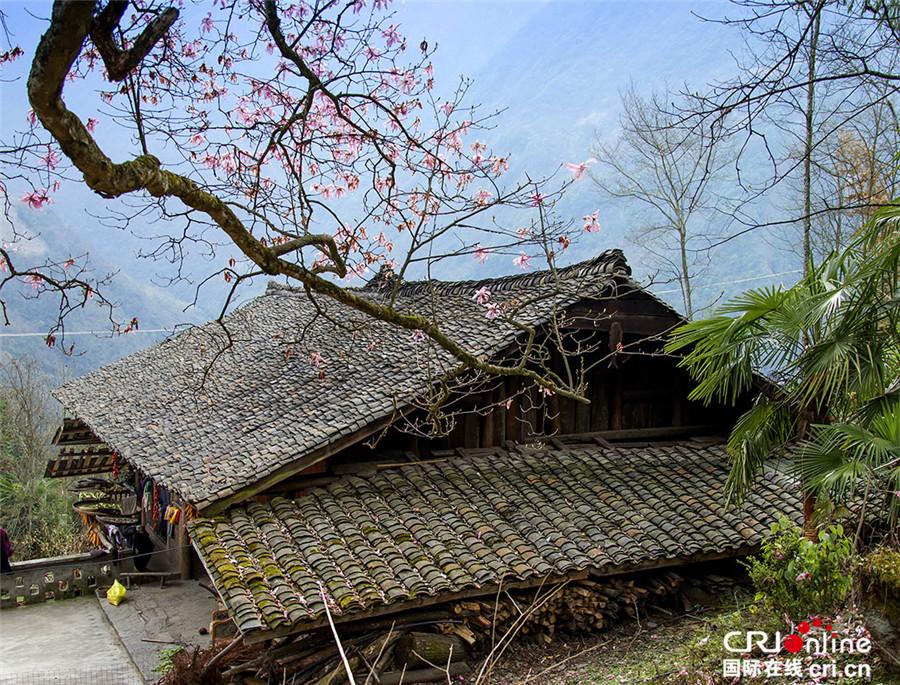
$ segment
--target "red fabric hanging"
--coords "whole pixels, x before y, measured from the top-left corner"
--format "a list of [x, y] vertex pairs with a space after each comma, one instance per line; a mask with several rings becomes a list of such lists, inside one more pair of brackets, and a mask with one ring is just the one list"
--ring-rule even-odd
[[160, 502], [158, 488], [154, 483], [153, 490], [153, 500], [152, 515], [154, 520], [160, 520]]

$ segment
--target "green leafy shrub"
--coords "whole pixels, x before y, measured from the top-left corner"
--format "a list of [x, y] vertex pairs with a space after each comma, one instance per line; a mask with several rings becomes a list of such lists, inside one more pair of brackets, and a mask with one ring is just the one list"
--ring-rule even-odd
[[819, 533], [819, 541], [807, 540], [802, 529], [783, 517], [773, 528], [771, 536], [762, 543], [762, 553], [745, 564], [756, 589], [758, 601], [765, 602], [771, 609], [797, 620], [813, 615], [827, 615], [840, 606], [852, 586], [851, 570], [853, 555], [852, 541], [844, 535], [841, 525], [832, 526]]

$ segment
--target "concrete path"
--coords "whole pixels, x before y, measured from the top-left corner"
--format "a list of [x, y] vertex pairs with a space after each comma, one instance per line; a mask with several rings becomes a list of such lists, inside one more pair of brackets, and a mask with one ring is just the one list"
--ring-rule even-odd
[[154, 682], [161, 674], [152, 670], [159, 664], [161, 651], [184, 645], [206, 647], [210, 645], [210, 636], [200, 633], [200, 629], [208, 629], [213, 612], [220, 606], [215, 597], [195, 580], [167, 581], [164, 589], [153, 583], [142, 585], [127, 591], [126, 600], [118, 606], [114, 606], [105, 601], [99, 602], [102, 609], [134, 663], [148, 682]]
[[87, 683], [103, 685], [143, 685], [144, 680], [113, 629], [106, 620], [95, 596], [21, 607], [0, 612], [0, 683], [7, 685], [18, 685], [51, 683], [71, 685]]

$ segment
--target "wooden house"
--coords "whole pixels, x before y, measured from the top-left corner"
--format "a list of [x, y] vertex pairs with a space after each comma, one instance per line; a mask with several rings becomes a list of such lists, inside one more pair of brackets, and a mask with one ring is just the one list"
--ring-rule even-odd
[[[246, 638], [259, 639], [321, 624], [326, 600], [337, 621], [478, 592], [488, 593], [501, 582], [529, 583], [573, 573], [604, 572], [744, 554], [758, 544], [780, 511], [796, 517], [798, 504], [789, 483], [773, 472], [740, 511], [723, 512], [721, 493], [728, 468], [723, 446], [708, 436], [727, 434], [740, 408], [701, 405], [687, 399], [691, 380], [662, 349], [662, 339], [684, 318], [633, 281], [622, 252], [614, 250], [567, 268], [478, 281], [394, 283], [380, 275], [357, 292], [379, 301], [395, 294], [397, 310], [437, 315], [443, 329], [482, 359], [509, 359], [522, 351], [523, 331], [491, 316], [474, 295], [484, 288], [493, 302], [516, 308], [517, 317], [544, 341], [550, 330], [564, 332], [564, 345], [546, 345], [541, 362], [549, 371], [582, 370], [588, 404], [546, 393], [516, 377], [464, 376], [445, 409], [444, 431], [429, 430], [426, 398], [455, 360], [409, 331], [368, 320], [336, 302], [313, 302], [304, 290], [277, 285], [218, 323], [197, 327], [62, 386], [55, 393], [69, 413], [58, 439], [60, 457], [47, 473], [75, 473], [127, 462], [137, 475], [138, 493], [159, 547], [181, 548], [181, 572], [190, 573], [189, 539]], [[170, 506], [183, 513], [173, 526], [161, 518]]]

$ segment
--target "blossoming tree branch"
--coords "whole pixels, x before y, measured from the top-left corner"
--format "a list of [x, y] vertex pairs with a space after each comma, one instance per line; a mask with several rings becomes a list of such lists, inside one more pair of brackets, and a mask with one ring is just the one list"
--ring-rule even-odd
[[[490, 152], [478, 136], [491, 122], [463, 101], [468, 87], [464, 80], [445, 98], [436, 93], [429, 44], [409, 45], [381, 0], [302, 2], [281, 6], [273, 0], [215, 4], [199, 21], [191, 21], [176, 8], [148, 0], [98, 3], [57, 0], [33, 58], [26, 89], [33, 113], [19, 145], [2, 152], [14, 156], [29, 185], [22, 198], [6, 196], [6, 203], [22, 202], [39, 212], [63, 182], [81, 181], [104, 199], [130, 199], [123, 209], [179, 227], [166, 232], [156, 252], [177, 255], [194, 243], [232, 243], [241, 257], [225, 259], [212, 276], [230, 283], [229, 302], [240, 284], [257, 275], [282, 276], [302, 284], [309, 294], [333, 299], [365, 315], [397, 326], [453, 355], [459, 367], [493, 375], [520, 375], [550, 392], [582, 400], [580, 381], [533, 362], [541, 357], [534, 345], [524, 345], [520, 357], [504, 363], [478, 358], [443, 331], [439, 320], [395, 308], [398, 285], [408, 272], [431, 273], [435, 264], [454, 259], [509, 259], [522, 271], [549, 264], [583, 231], [599, 230], [596, 213], [577, 226], [554, 219], [551, 206], [568, 183], [577, 182], [593, 159], [567, 167], [574, 174], [553, 190], [528, 178], [510, 186], [502, 182], [508, 159]], [[0, 257], [6, 277], [27, 278], [36, 292], [78, 293], [82, 303], [100, 292], [95, 284], [70, 274], [69, 260], [38, 269], [17, 270], [14, 246], [4, 245]], [[385, 267], [397, 275], [392, 295], [377, 302], [348, 287], [348, 280]], [[84, 118], [67, 106], [64, 91], [99, 82], [97, 96], [109, 119]], [[485, 318], [507, 320], [534, 341], [536, 332], [516, 321], [517, 303], [486, 302], [485, 292], [472, 294], [485, 302]], [[130, 154], [108, 141], [113, 123], [128, 126], [134, 144]], [[507, 227], [495, 217], [500, 207], [524, 217]]]

